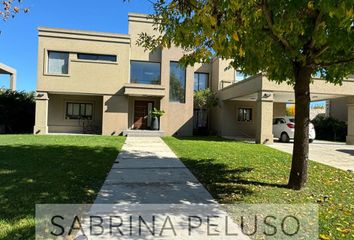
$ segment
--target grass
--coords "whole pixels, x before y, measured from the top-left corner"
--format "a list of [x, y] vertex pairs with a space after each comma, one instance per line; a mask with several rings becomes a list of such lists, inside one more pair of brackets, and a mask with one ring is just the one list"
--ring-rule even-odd
[[320, 239], [354, 239], [354, 181], [353, 174], [314, 162], [309, 161], [309, 180], [307, 185], [302, 191], [295, 191], [286, 188], [291, 164], [291, 156], [263, 145], [258, 145], [241, 142], [229, 141], [218, 137], [198, 138], [184, 138], [180, 139], [167, 137], [165, 141], [199, 180], [220, 203], [284, 203], [288, 204], [295, 203], [319, 203], [319, 211]]
[[71, 203], [76, 204], [93, 202], [125, 139], [121, 137], [105, 137], [99, 136], [95, 137], [77, 136], [44, 136], [22, 135], [0, 135], [0, 239], [34, 239], [35, 223], [34, 219], [35, 211], [35, 204], [44, 203]]

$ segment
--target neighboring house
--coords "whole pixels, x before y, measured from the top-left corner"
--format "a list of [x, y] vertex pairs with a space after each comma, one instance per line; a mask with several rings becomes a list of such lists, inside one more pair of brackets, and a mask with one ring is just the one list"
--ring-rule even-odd
[[5, 65], [5, 64], [0, 63], [0, 74], [10, 75], [8, 76], [10, 77], [9, 80], [10, 80], [9, 89], [14, 90], [16, 90], [16, 70], [10, 67]]
[[[93, 133], [107, 135], [118, 135], [131, 129], [150, 129], [152, 119], [147, 115], [154, 106], [167, 112], [161, 119], [160, 128], [164, 135], [188, 136], [193, 134], [193, 127], [205, 125], [206, 119], [198, 119], [201, 115], [193, 106], [193, 90], [208, 88], [218, 93], [219, 105], [210, 111], [209, 122], [209, 129], [221, 136], [243, 136], [255, 138], [258, 143], [273, 143], [272, 122], [273, 116], [286, 115], [286, 104], [294, 102], [294, 93], [292, 87], [286, 84], [276, 84], [260, 74], [249, 78], [230, 68], [228, 60], [215, 59], [209, 64], [198, 64], [184, 68], [177, 64], [184, 53], [180, 48], [160, 49], [150, 52], [136, 44], [140, 33], [157, 34], [153, 29], [151, 20], [141, 14], [129, 14], [129, 33], [125, 35], [117, 34], [46, 28], [39, 28], [38, 72], [35, 134], [60, 133]], [[354, 81], [350, 80], [344, 81], [342, 86], [335, 86], [315, 78], [311, 88], [313, 93], [311, 97], [315, 101], [325, 100], [354, 95]], [[354, 117], [350, 123], [353, 127], [349, 127], [348, 142], [354, 144]], [[354, 114], [354, 105], [348, 105], [349, 114]], [[354, 102], [354, 96], [350, 99]]]

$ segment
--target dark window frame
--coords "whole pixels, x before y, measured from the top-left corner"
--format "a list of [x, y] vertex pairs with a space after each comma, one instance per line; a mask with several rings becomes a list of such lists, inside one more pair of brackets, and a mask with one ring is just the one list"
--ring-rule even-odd
[[[198, 75], [198, 89], [196, 90], [195, 88], [194, 91], [205, 90], [204, 89], [200, 89], [200, 75], [207, 75], [207, 85], [205, 89], [207, 89], [209, 88], [210, 82], [210, 74], [206, 72], [194, 72], [194, 83], [195, 85], [195, 75]], [[194, 87], [194, 85], [192, 86]]]
[[[248, 107], [240, 107], [237, 112], [238, 116], [237, 118], [238, 122], [252, 122], [253, 120], [253, 109]], [[247, 114], [246, 114], [249, 110], [249, 119], [247, 119]]]
[[[93, 103], [81, 102], [66, 102], [66, 111], [65, 117], [66, 119], [75, 120], [83, 119], [88, 120], [93, 120], [94, 106], [94, 104]], [[69, 114], [69, 104], [73, 104], [72, 109], [74, 109], [73, 105], [79, 105], [79, 115], [77, 115]], [[90, 105], [91, 107], [91, 115], [86, 115], [87, 105]], [[81, 113], [82, 112], [81, 110], [82, 105], [85, 105], [85, 112], [83, 116]]]
[[[47, 50], [47, 55], [46, 53], [47, 58], [46, 63], [46, 69], [45, 73], [51, 75], [68, 75], [69, 73], [70, 52], [63, 51], [57, 50]], [[49, 62], [51, 58], [50, 57], [50, 53], [55, 53], [66, 54], [67, 56], [66, 63], [67, 61], [67, 71], [63, 73], [54, 73], [50, 71], [49, 66], [50, 65]]]
[[[159, 83], [157, 84], [150, 84], [153, 85], [161, 85], [161, 73], [162, 75], [161, 66], [161, 62], [154, 61], [150, 61], [136, 60], [130, 60], [130, 83], [135, 83], [133, 82], [132, 81], [132, 62], [145, 63], [159, 64], [159, 77], [160, 75]], [[141, 83], [137, 83], [135, 84], [139, 84]]]
[[170, 65], [169, 80], [169, 102], [174, 103], [179, 103], [184, 104], [186, 103], [186, 99], [187, 83], [187, 69], [188, 68], [184, 67], [184, 92], [183, 101], [179, 100], [180, 101], [171, 100], [171, 94], [172, 96], [171, 91], [171, 65], [174, 63], [179, 65], [179, 62], [177, 61], [170, 61]]
[[[116, 55], [107, 54], [103, 54], [85, 53], [77, 53], [77, 60], [90, 61], [107, 62], [116, 63], [118, 60], [118, 56]], [[112, 60], [104, 59], [104, 57], [110, 57], [114, 58]], [[88, 56], [95, 57], [97, 59], [88, 57]], [[87, 57], [89, 58], [85, 58], [85, 56]]]

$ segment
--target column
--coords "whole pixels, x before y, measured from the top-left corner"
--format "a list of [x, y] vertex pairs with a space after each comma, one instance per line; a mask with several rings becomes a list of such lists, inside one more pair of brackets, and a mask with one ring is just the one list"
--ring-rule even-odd
[[14, 91], [16, 90], [16, 73], [14, 73], [10, 75], [10, 89]]
[[256, 126], [257, 127], [256, 132], [256, 143], [259, 144], [272, 144], [273, 142], [273, 134], [272, 130], [273, 116], [273, 93], [271, 92], [265, 92], [263, 91], [258, 93], [257, 103]]
[[349, 97], [348, 100], [347, 108], [348, 110], [348, 128], [347, 137], [346, 141], [348, 145], [354, 145], [354, 97]]
[[48, 94], [44, 92], [38, 92], [36, 98], [36, 110], [35, 119], [34, 134], [38, 134], [42, 135], [48, 133], [48, 105], [49, 101]]

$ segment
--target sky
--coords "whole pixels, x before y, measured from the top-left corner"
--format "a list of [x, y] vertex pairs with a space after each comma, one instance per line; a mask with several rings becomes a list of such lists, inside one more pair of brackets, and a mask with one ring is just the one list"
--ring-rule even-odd
[[[95, 0], [24, 0], [21, 6], [30, 8], [30, 12], [26, 14], [21, 14], [5, 22], [0, 21], [0, 28], [1, 32], [0, 39], [0, 62], [17, 69], [17, 90], [33, 91], [36, 89], [37, 53], [38, 38], [37, 37], [37, 30], [38, 26], [61, 28], [80, 30], [87, 30], [127, 34], [128, 30], [128, 12], [143, 13], [152, 13], [153, 9], [148, 0], [132, 0], [129, 2], [123, 2], [123, 0], [103, 0], [99, 1]], [[0, 75], [0, 86], [9, 87], [8, 77]]]

